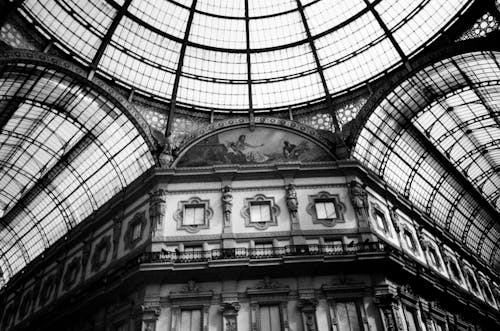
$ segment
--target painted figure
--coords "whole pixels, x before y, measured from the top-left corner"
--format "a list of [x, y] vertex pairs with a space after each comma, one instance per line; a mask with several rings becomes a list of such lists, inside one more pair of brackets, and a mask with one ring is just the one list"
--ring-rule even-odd
[[236, 142], [230, 142], [227, 147], [232, 150], [236, 154], [244, 157], [247, 162], [261, 163], [265, 162], [270, 158], [257, 149], [265, 145], [263, 144], [257, 145], [253, 145], [246, 142], [246, 135], [240, 135]]

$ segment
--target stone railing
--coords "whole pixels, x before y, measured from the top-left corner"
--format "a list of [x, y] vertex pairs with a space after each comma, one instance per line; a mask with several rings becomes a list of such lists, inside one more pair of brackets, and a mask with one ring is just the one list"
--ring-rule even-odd
[[139, 258], [139, 263], [157, 263], [168, 262], [179, 263], [200, 262], [217, 260], [240, 259], [261, 259], [278, 258], [288, 256], [315, 256], [319, 255], [326, 256], [346, 255], [362, 253], [383, 252], [387, 251], [389, 247], [384, 242], [362, 242], [364, 243], [328, 245], [294, 245], [282, 247], [258, 248], [231, 248], [180, 252], [176, 251], [148, 252], [143, 253]]

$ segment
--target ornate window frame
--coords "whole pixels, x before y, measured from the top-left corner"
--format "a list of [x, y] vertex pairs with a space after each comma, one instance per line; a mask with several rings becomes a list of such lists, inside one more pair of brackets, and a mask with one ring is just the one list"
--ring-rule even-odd
[[[419, 254], [419, 249], [418, 240], [415, 232], [413, 228], [407, 224], [403, 222], [401, 225], [402, 230], [401, 234], [402, 238], [402, 240], [404, 243], [404, 248], [408, 251], [412, 252], [414, 255], [418, 256]], [[414, 246], [414, 248], [410, 247], [409, 246], [405, 237], [407, 233], [408, 234], [409, 234]]]
[[[263, 194], [258, 194], [253, 197], [244, 199], [244, 206], [242, 210], [241, 209], [241, 214], [245, 221], [245, 227], [253, 227], [259, 230], [265, 230], [272, 226], [277, 226], [277, 218], [280, 213], [280, 208], [276, 205], [274, 197], [268, 197]], [[267, 222], [251, 222], [250, 209], [252, 203], [256, 203], [269, 204], [271, 217], [271, 221]]]
[[[96, 272], [100, 270], [106, 263], [111, 249], [111, 236], [107, 235], [102, 237], [98, 244], [95, 246], [91, 261], [91, 271]], [[102, 258], [102, 255], [104, 251], [104, 258]]]
[[479, 286], [484, 297], [486, 302], [490, 303], [491, 305], [496, 306], [494, 296], [488, 281], [483, 275], [480, 275]]
[[[447, 251], [444, 256], [443, 258], [446, 265], [447, 265], [447, 269], [451, 279], [457, 283], [457, 284], [462, 285], [464, 284], [464, 276], [460, 266], [456, 258], [450, 253], [452, 252]], [[458, 278], [456, 277], [454, 272], [452, 270], [452, 263], [456, 268], [457, 273], [458, 271]]]
[[[376, 228], [390, 237], [392, 237], [391, 229], [388, 220], [389, 219], [383, 209], [378, 203], [370, 201], [369, 203], [370, 205], [370, 215]], [[383, 217], [383, 219], [384, 227], [381, 227], [378, 223], [376, 218], [377, 214], [378, 214]]]
[[45, 280], [42, 286], [39, 297], [39, 305], [41, 306], [43, 305], [50, 300], [51, 300], [53, 293], [54, 295], [54, 290], [56, 287], [56, 275], [54, 274], [50, 274]]
[[72, 259], [68, 264], [63, 278], [63, 290], [67, 290], [71, 288], [76, 282], [78, 274], [80, 270], [81, 262], [81, 258], [82, 257], [78, 256]]
[[182, 331], [180, 328], [180, 323], [182, 310], [201, 310], [202, 316], [202, 330], [208, 330], [209, 320], [209, 310], [214, 292], [210, 290], [206, 291], [201, 290], [197, 284], [190, 279], [184, 287], [181, 292], [170, 292], [169, 299], [171, 303], [171, 331]]
[[291, 288], [281, 286], [266, 276], [259, 287], [253, 288], [248, 288], [246, 293], [250, 300], [250, 307], [251, 331], [255, 331], [260, 330], [259, 326], [260, 314], [260, 307], [267, 305], [275, 305], [279, 307], [281, 331], [290, 331], [288, 315], [288, 296]]
[[[124, 235], [124, 239], [125, 249], [134, 249], [138, 243], [143, 239], [144, 233], [146, 226], [147, 220], [145, 211], [141, 211], [136, 213], [128, 224]], [[141, 226], [139, 238], [133, 238], [134, 228], [137, 226]]]
[[[321, 191], [315, 195], [308, 195], [309, 203], [306, 208], [307, 214], [311, 215], [313, 224], [321, 224], [328, 227], [333, 227], [339, 223], [345, 223], [344, 214], [346, 210], [346, 206], [340, 200], [340, 196], [337, 194], [331, 194], [325, 191]], [[333, 218], [323, 219], [319, 219], [317, 215], [316, 206], [316, 202], [333, 202], [337, 217]]]
[[[209, 205], [209, 200], [203, 200], [198, 197], [191, 197], [190, 199], [183, 201], [178, 201], [178, 209], [174, 213], [173, 217], [177, 224], [177, 230], [184, 230], [190, 233], [196, 233], [203, 229], [209, 229], [209, 222], [213, 215], [213, 211]], [[203, 205], [204, 211], [204, 223], [199, 225], [184, 225], [183, 223], [185, 208], [191, 205]]]
[[[475, 294], [477, 296], [482, 296], [479, 282], [478, 281], [474, 274], [475, 274], [471, 267], [466, 266], [465, 269], [465, 276], [466, 282], [471, 293]], [[474, 282], [474, 284], [471, 283], [471, 278]]]
[[32, 290], [28, 290], [23, 297], [20, 304], [18, 312], [18, 316], [19, 320], [23, 320], [28, 314], [31, 307], [34, 304], [33, 299], [33, 292]]

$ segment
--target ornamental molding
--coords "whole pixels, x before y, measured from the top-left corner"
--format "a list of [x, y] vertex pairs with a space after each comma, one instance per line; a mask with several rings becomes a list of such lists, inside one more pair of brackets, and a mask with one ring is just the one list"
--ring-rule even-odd
[[[177, 223], [177, 230], [182, 230], [186, 231], [190, 233], [196, 233], [203, 229], [208, 229], [209, 227], [210, 220], [213, 216], [214, 213], [212, 208], [209, 207], [210, 199], [203, 200], [198, 197], [192, 197], [187, 200], [181, 201], [178, 202], [178, 209], [173, 213], [173, 218]], [[198, 205], [203, 206], [204, 210], [204, 223], [197, 225], [187, 225], [183, 224], [184, 218], [184, 213], [186, 206], [190, 205]]]
[[[344, 215], [346, 210], [345, 204], [340, 201], [340, 194], [331, 194], [325, 191], [321, 191], [315, 195], [308, 195], [309, 203], [306, 208], [307, 214], [311, 215], [313, 224], [321, 224], [327, 227], [333, 227], [339, 223], [345, 223]], [[316, 206], [316, 202], [320, 202], [323, 201], [330, 201], [334, 203], [336, 213], [336, 217], [325, 219], [318, 219], [317, 215]]]
[[81, 265], [81, 258], [82, 257], [78, 256], [72, 259], [68, 264], [62, 280], [63, 286], [63, 290], [67, 290], [71, 288], [76, 282], [78, 273], [79, 273]]
[[[91, 271], [96, 272], [100, 270], [106, 263], [111, 249], [111, 235], [107, 235], [102, 237], [96, 246], [95, 246], [91, 261]], [[103, 253], [104, 251], [104, 255], [102, 255]]]
[[53, 294], [56, 287], [56, 274], [52, 274], [47, 277], [43, 283], [39, 296], [39, 305], [42, 306], [51, 299]]
[[[127, 250], [135, 248], [138, 243], [142, 240], [147, 223], [146, 215], [146, 211], [140, 211], [135, 214], [127, 226], [127, 230], [125, 231], [123, 239], [124, 243], [124, 248]], [[141, 226], [139, 237], [134, 239], [133, 236], [133, 231], [136, 226]]]
[[[277, 218], [280, 213], [280, 208], [276, 205], [274, 197], [268, 197], [263, 194], [258, 194], [253, 197], [244, 199], [244, 206], [240, 213], [245, 221], [245, 227], [252, 227], [258, 230], [265, 230], [272, 226], [277, 226]], [[252, 222], [250, 212], [251, 207], [251, 203], [268, 203], [270, 207], [270, 212], [271, 220], [267, 222]]]
[[202, 290], [197, 283], [193, 280], [189, 280], [183, 287], [180, 292], [170, 292], [169, 297], [173, 304], [177, 306], [182, 305], [208, 305], [213, 296], [213, 290]]

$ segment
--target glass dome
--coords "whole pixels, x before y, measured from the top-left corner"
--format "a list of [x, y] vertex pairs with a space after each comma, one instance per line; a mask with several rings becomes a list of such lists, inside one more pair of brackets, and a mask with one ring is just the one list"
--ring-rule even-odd
[[57, 45], [93, 71], [144, 94], [201, 110], [225, 112], [267, 111], [306, 103], [344, 92], [375, 78], [407, 60], [435, 38], [471, 4], [470, 0], [443, 1], [439, 0], [329, 0], [209, 0], [25, 0], [20, 11]]

